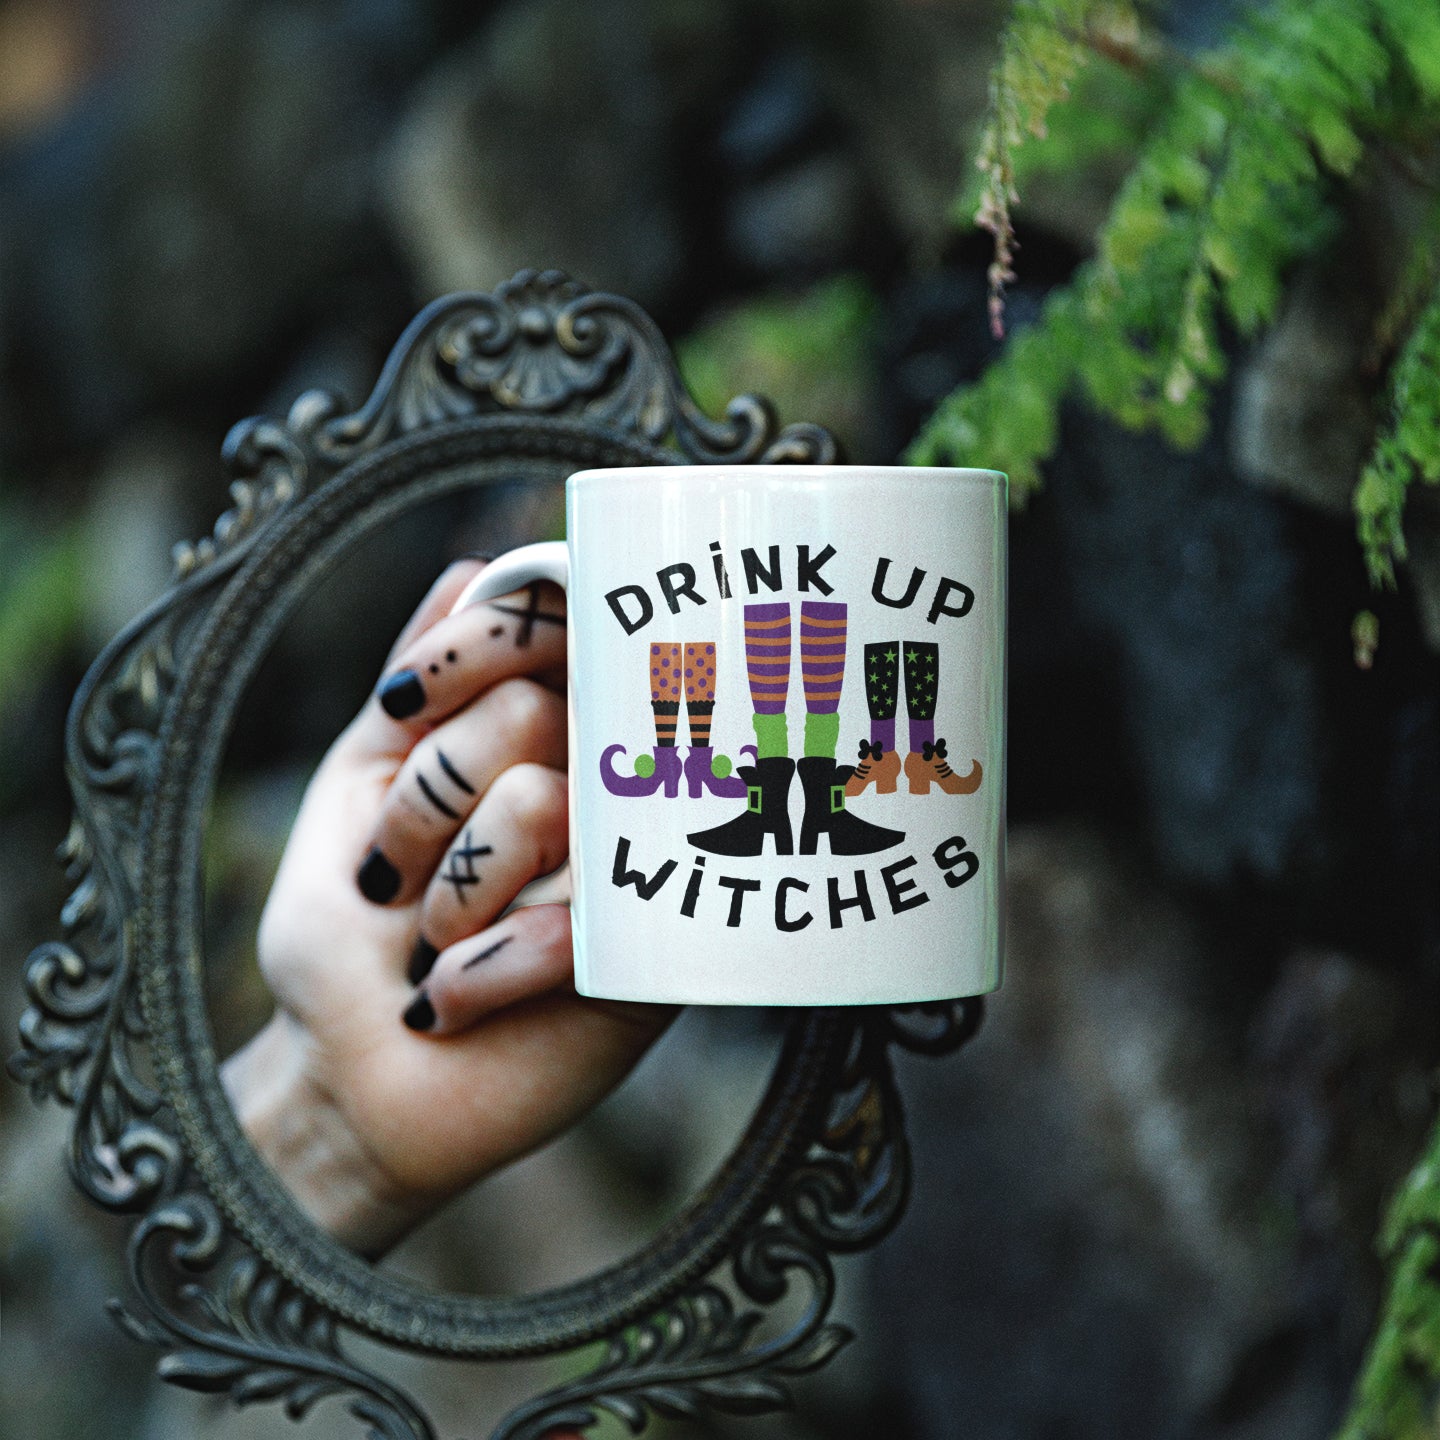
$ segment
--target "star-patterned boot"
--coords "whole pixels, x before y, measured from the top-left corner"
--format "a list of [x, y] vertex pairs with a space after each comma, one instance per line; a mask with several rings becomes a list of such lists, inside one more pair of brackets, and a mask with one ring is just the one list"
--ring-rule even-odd
[[895, 718], [898, 693], [898, 642], [865, 645], [864, 650], [864, 676], [870, 723], [869, 735], [860, 739], [857, 764], [845, 786], [846, 798], [858, 797], [873, 783], [880, 794], [896, 793], [902, 760], [895, 748]]
[[927, 795], [935, 784], [947, 794], [971, 794], [981, 786], [983, 775], [979, 760], [972, 761], [969, 773], [963, 776], [952, 770], [948, 762], [945, 740], [935, 738], [934, 719], [939, 676], [938, 645], [933, 642], [909, 642], [904, 647], [905, 695], [909, 726], [910, 751], [903, 764], [911, 795]]

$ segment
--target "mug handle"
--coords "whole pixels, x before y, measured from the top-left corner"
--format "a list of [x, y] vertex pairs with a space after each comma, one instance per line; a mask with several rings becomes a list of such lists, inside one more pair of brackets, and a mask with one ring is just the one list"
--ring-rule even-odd
[[565, 541], [550, 541], [527, 545], [508, 552], [492, 561], [464, 587], [449, 613], [454, 614], [470, 605], [498, 598], [537, 580], [551, 581], [563, 588], [568, 588], [569, 570], [568, 549]]

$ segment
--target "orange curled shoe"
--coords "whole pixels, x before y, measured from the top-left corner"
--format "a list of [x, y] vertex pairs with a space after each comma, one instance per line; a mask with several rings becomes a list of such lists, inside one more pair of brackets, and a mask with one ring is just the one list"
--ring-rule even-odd
[[904, 763], [904, 772], [909, 782], [910, 794], [928, 795], [932, 784], [937, 784], [946, 794], [971, 794], [980, 788], [983, 775], [981, 763], [972, 759], [970, 772], [962, 777], [951, 769], [946, 758], [945, 740], [941, 739], [932, 744], [926, 743], [921, 751], [910, 751]]
[[845, 794], [849, 799], [858, 796], [873, 782], [880, 794], [892, 794], [896, 792], [901, 766], [900, 758], [896, 749], [884, 750], [879, 742], [872, 743], [862, 740], [859, 749], [859, 758], [853, 773], [845, 785]]

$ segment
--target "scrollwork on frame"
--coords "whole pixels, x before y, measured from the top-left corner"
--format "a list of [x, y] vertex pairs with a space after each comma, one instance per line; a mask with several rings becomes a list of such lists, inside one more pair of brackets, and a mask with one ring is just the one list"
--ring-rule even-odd
[[824, 1366], [851, 1337], [828, 1319], [835, 1288], [831, 1256], [873, 1245], [901, 1215], [911, 1173], [891, 1050], [938, 1056], [961, 1046], [980, 1024], [980, 1001], [887, 1010], [802, 1012], [795, 1015], [766, 1098], [731, 1158], [690, 1207], [636, 1256], [576, 1286], [515, 1302], [468, 1301], [388, 1285], [322, 1235], [306, 1241], [247, 1178], [259, 1165], [224, 1106], [208, 1110], [219, 1082], [158, 977], [188, 976], [200, 942], [184, 950], [153, 897], [192, 883], [156, 836], [178, 834], [163, 776], [184, 767], [183, 724], [222, 733], [230, 711], [207, 714], [196, 698], [217, 630], [244, 632], [242, 600], [273, 623], [302, 560], [321, 542], [346, 543], [439, 487], [491, 483], [518, 458], [541, 461], [536, 482], [588, 463], [832, 462], [836, 441], [818, 425], [780, 425], [766, 400], [740, 395], [717, 420], [690, 398], [654, 321], [628, 299], [594, 292], [558, 272], [524, 271], [492, 293], [447, 296], [421, 311], [393, 349], [369, 399], [352, 411], [323, 391], [303, 394], [284, 416], [237, 424], [223, 446], [232, 502], [206, 538], [176, 548], [173, 586], [98, 657], [72, 703], [65, 748], [77, 813], [60, 855], [72, 888], [56, 939], [35, 948], [24, 969], [28, 1006], [10, 1072], [36, 1096], [74, 1106], [68, 1162], [76, 1182], [102, 1207], [138, 1215], [127, 1243], [134, 1300], [109, 1307], [128, 1334], [162, 1352], [156, 1369], [169, 1382], [247, 1403], [275, 1401], [297, 1420], [325, 1397], [341, 1397], [368, 1432], [385, 1440], [434, 1440], [430, 1423], [413, 1400], [345, 1354], [341, 1329], [439, 1354], [496, 1358], [606, 1344], [596, 1368], [519, 1408], [501, 1422], [494, 1440], [540, 1440], [558, 1427], [588, 1429], [610, 1415], [638, 1434], [655, 1418], [691, 1418], [706, 1409], [750, 1415], [791, 1405], [793, 1381]]
[[21, 1050], [11, 1059], [8, 1071], [38, 1099], [52, 1097], [75, 1107], [69, 1150], [70, 1172], [88, 1196], [108, 1209], [141, 1209], [170, 1184], [178, 1149], [152, 1121], [162, 1100], [137, 1061], [145, 1036], [125, 925], [134, 905], [142, 812], [153, 772], [160, 727], [174, 688], [179, 654], [200, 612], [205, 587], [183, 581], [102, 652], [73, 702], [65, 739], [77, 810], [59, 856], [73, 889], [61, 913], [61, 939], [39, 945], [26, 960], [24, 979], [29, 1004], [20, 1021]]
[[911, 1053], [933, 1057], [950, 1054], [972, 1039], [979, 1029], [984, 1017], [984, 997], [971, 997], [957, 1000], [894, 1008], [886, 1012], [885, 1031], [888, 1042]]
[[[142, 1314], [114, 1299], [106, 1307], [127, 1335], [165, 1351], [156, 1367], [160, 1377], [182, 1388], [227, 1396], [237, 1407], [262, 1401], [280, 1402], [291, 1420], [301, 1420], [318, 1401], [334, 1395], [349, 1396], [349, 1410], [377, 1440], [433, 1440], [433, 1428], [411, 1400], [400, 1391], [352, 1362], [342, 1351], [333, 1318], [270, 1271], [252, 1253], [230, 1240], [220, 1215], [209, 1198], [192, 1191], [153, 1209], [132, 1233], [128, 1246], [131, 1283], [145, 1307]], [[177, 1281], [187, 1271], [202, 1278]]]
[[[983, 1000], [976, 998], [939, 1005], [864, 1013], [852, 1027], [816, 1134], [805, 1156], [788, 1171], [771, 1204], [738, 1238], [726, 1261], [732, 1288], [757, 1308], [737, 1309], [728, 1292], [709, 1278], [642, 1323], [611, 1340], [598, 1365], [582, 1377], [516, 1409], [496, 1431], [492, 1440], [540, 1440], [559, 1428], [589, 1428], [607, 1411], [638, 1435], [654, 1415], [667, 1419], [692, 1419], [706, 1409], [758, 1415], [792, 1406], [791, 1380], [824, 1367], [853, 1337], [849, 1328], [825, 1321], [835, 1294], [830, 1254], [866, 1249], [888, 1233], [903, 1211], [910, 1179], [908, 1146], [888, 1054], [891, 1044], [906, 1045], [914, 1019], [931, 1022], [924, 1043], [940, 1030], [955, 1048], [973, 1036], [983, 1016]], [[779, 1335], [762, 1334], [765, 1310], [779, 1305], [797, 1282], [806, 1288], [801, 1314]]]
[[668, 1420], [696, 1419], [706, 1410], [739, 1415], [757, 1415], [793, 1407], [792, 1380], [822, 1367], [854, 1337], [845, 1326], [823, 1323], [834, 1291], [827, 1265], [823, 1281], [817, 1277], [804, 1316], [778, 1339], [751, 1341], [764, 1321], [761, 1309], [738, 1309], [727, 1291], [708, 1283], [681, 1297], [661, 1313], [611, 1339], [599, 1364], [580, 1380], [547, 1393], [513, 1411], [493, 1433], [492, 1440], [542, 1440], [562, 1429], [589, 1429], [606, 1413], [622, 1421], [633, 1434], [642, 1433], [653, 1416]]
[[287, 469], [298, 490], [317, 472], [331, 472], [360, 455], [423, 428], [488, 412], [567, 419], [656, 443], [673, 443], [679, 458], [698, 463], [829, 463], [840, 457], [832, 434], [811, 423], [780, 428], [769, 402], [751, 394], [735, 398], [720, 421], [706, 416], [688, 395], [663, 337], [646, 312], [625, 298], [592, 291], [559, 271], [524, 271], [489, 294], [459, 294], [436, 301], [417, 316], [395, 347], [369, 400], [352, 414], [341, 414], [338, 399], [313, 391], [298, 399], [281, 434], [267, 421], [247, 422], [232, 432], [226, 453], [233, 467], [253, 473], [265, 458]]

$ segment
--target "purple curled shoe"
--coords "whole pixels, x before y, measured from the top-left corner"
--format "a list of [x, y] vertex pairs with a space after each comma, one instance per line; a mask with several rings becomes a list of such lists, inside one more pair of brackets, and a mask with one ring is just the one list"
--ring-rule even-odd
[[652, 795], [663, 785], [665, 798], [674, 798], [678, 795], [681, 778], [685, 771], [675, 746], [654, 746], [652, 756], [642, 754], [636, 758], [634, 776], [617, 775], [611, 767], [615, 754], [626, 754], [624, 745], [614, 743], [605, 749], [600, 759], [600, 775], [606, 790], [611, 794], [630, 797]]
[[707, 788], [713, 795], [725, 798], [743, 798], [748, 792], [744, 781], [731, 773], [731, 763], [725, 755], [716, 756], [712, 746], [690, 746], [683, 768], [690, 798], [698, 799]]

